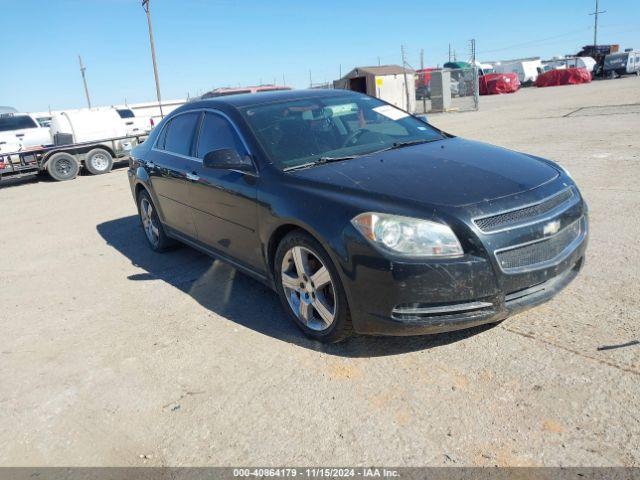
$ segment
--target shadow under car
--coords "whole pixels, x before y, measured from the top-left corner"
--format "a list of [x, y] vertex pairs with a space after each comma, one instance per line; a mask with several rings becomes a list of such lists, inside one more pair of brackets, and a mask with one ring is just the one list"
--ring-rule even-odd
[[491, 328], [497, 324], [490, 324], [463, 330], [440, 334], [410, 337], [383, 337], [357, 336], [337, 344], [324, 344], [307, 338], [287, 316], [281, 305], [276, 293], [268, 287], [221, 261], [216, 260], [189, 247], [178, 248], [162, 254], [155, 253], [148, 247], [138, 217], [134, 215], [102, 223], [97, 226], [97, 230], [107, 243], [145, 272], [128, 276], [129, 281], [163, 280], [189, 295], [205, 308], [236, 323], [273, 338], [327, 354], [346, 357], [372, 357], [392, 355], [437, 347], [462, 340]]

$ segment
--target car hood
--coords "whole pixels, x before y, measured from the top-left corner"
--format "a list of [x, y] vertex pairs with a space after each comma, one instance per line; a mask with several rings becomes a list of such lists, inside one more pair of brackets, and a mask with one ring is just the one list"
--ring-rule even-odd
[[401, 148], [344, 161], [327, 164], [290, 172], [298, 177], [343, 189], [360, 190], [376, 195], [383, 195], [433, 205], [464, 206], [516, 194], [536, 188], [556, 178], [560, 173], [550, 164], [527, 155], [474, 141], [453, 138], [440, 141]]

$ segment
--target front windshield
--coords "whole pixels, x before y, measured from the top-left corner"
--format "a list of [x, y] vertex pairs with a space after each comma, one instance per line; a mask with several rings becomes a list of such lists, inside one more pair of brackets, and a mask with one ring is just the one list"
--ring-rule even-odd
[[273, 163], [280, 169], [288, 169], [319, 160], [358, 156], [389, 148], [401, 143], [440, 140], [446, 137], [428, 125], [404, 112], [375, 98], [355, 94], [347, 96], [343, 95], [333, 97], [286, 101], [243, 108], [244, 116]]

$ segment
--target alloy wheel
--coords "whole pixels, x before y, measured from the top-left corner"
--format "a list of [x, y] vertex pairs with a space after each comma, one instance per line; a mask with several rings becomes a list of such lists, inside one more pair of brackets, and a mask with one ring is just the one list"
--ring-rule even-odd
[[153, 246], [157, 246], [160, 238], [160, 232], [153, 215], [153, 207], [150, 201], [146, 198], [142, 198], [140, 205], [140, 215], [145, 233], [149, 241]]
[[317, 255], [306, 247], [296, 246], [287, 251], [283, 258], [281, 270], [281, 281], [288, 304], [300, 322], [310, 329], [317, 331], [324, 331], [332, 325], [336, 316], [336, 297], [334, 285], [329, 271]]

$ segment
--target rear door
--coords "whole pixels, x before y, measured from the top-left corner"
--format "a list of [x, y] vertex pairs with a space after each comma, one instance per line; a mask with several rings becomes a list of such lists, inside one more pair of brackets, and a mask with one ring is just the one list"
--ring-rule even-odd
[[187, 177], [187, 172], [190, 168], [190, 157], [193, 153], [195, 134], [200, 118], [201, 112], [185, 112], [177, 115], [169, 121], [159, 136], [156, 145], [152, 148], [147, 157], [147, 170], [150, 175], [150, 182], [158, 200], [158, 207], [166, 224], [170, 227], [193, 238], [197, 236], [191, 208], [189, 204], [190, 186], [190, 181]]
[[257, 180], [256, 174], [222, 169], [203, 168], [202, 160], [207, 152], [223, 148], [233, 148], [242, 156], [250, 154], [237, 130], [228, 118], [222, 114], [206, 110], [202, 119], [195, 159], [190, 161], [190, 175], [195, 179], [191, 185], [191, 203], [199, 240], [214, 249], [252, 267], [264, 270], [257, 230], [256, 184]]

